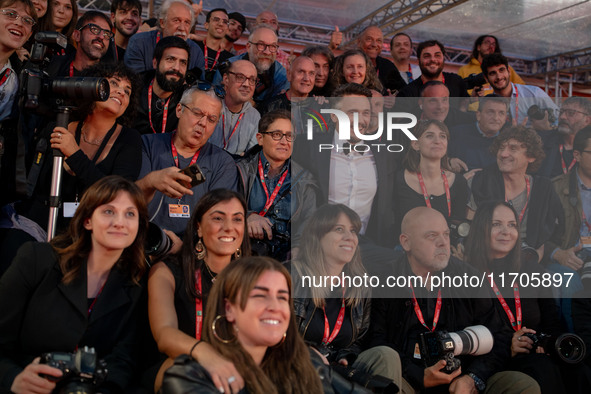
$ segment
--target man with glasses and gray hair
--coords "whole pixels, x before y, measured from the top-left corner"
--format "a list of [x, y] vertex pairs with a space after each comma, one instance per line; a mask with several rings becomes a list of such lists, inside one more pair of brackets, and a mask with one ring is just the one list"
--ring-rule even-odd
[[257, 144], [256, 135], [259, 121], [261, 117], [259, 113], [250, 103], [252, 99], [257, 81], [257, 69], [249, 60], [237, 60], [229, 66], [223, 77], [222, 83], [225, 88], [226, 95], [223, 101], [222, 116], [209, 142], [234, 155], [242, 155], [249, 149]]
[[197, 68], [203, 71], [205, 65], [203, 52], [196, 43], [189, 39], [189, 35], [195, 23], [195, 17], [191, 5], [183, 0], [166, 0], [162, 5], [160, 9], [159, 23], [160, 29], [141, 33], [137, 33], [130, 38], [125, 55], [124, 61], [126, 65], [136, 72], [142, 72], [154, 68], [152, 61], [156, 44], [164, 37], [173, 36], [177, 36], [187, 41], [190, 48], [190, 61], [188, 69], [193, 70], [192, 74], [196, 74], [195, 68]]
[[[289, 84], [285, 68], [280, 63], [276, 61], [277, 52], [279, 48], [277, 35], [270, 26], [262, 25], [258, 25], [250, 35], [246, 46], [247, 52], [243, 54], [232, 57], [228, 61], [232, 63], [238, 60], [248, 60], [254, 64], [257, 70], [258, 81], [255, 87], [253, 99], [257, 105], [288, 90]], [[220, 83], [222, 79], [221, 75], [218, 70], [214, 79], [214, 83]]]
[[[237, 170], [232, 157], [222, 149], [208, 142], [221, 116], [223, 90], [206, 83], [199, 83], [186, 90], [176, 108], [176, 113], [179, 120], [176, 132], [144, 135], [142, 139], [142, 166], [137, 184], [144, 193], [149, 203], [148, 208], [151, 221], [181, 237], [194, 207], [202, 196], [210, 190], [221, 188], [237, 191]], [[180, 171], [195, 164], [199, 166], [205, 180], [197, 185], [191, 185], [192, 178]]]

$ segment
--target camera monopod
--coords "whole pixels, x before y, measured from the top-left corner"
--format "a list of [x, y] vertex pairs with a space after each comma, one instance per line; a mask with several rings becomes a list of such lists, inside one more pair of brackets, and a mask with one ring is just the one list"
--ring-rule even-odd
[[[64, 154], [58, 149], [53, 149], [53, 162], [51, 186], [49, 200], [49, 216], [47, 236], [48, 243], [55, 236], [55, 232], [60, 204], [60, 197], [62, 173]], [[71, 107], [59, 107], [56, 119], [56, 126], [67, 128], [68, 124]]]

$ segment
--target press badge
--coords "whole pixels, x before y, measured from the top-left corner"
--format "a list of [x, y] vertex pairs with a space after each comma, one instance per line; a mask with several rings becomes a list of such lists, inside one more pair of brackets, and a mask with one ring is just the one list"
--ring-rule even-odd
[[78, 202], [65, 202], [63, 205], [63, 216], [66, 217], [73, 217], [79, 204]]
[[581, 243], [584, 248], [591, 248], [591, 236], [581, 236]]
[[190, 212], [189, 205], [183, 204], [169, 204], [169, 217], [174, 218], [189, 218], [190, 216]]
[[415, 343], [415, 347], [413, 357], [416, 359], [421, 359], [421, 355], [420, 348], [418, 343]]

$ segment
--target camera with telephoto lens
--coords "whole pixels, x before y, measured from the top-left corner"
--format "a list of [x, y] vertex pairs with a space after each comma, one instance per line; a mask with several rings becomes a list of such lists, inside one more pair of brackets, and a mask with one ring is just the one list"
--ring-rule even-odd
[[47, 31], [35, 33], [35, 40], [27, 66], [21, 73], [21, 85], [20, 103], [25, 109], [34, 111], [45, 116], [55, 116], [55, 109], [62, 106], [76, 106], [79, 102], [90, 101], [106, 101], [110, 93], [109, 81], [105, 78], [76, 77], [50, 78], [46, 71], [51, 55], [67, 47], [67, 38], [60, 33]]
[[446, 373], [451, 374], [461, 366], [461, 361], [454, 357], [462, 355], [469, 355], [476, 356], [486, 354], [491, 351], [494, 341], [491, 332], [484, 325], [468, 326], [463, 330], [454, 332], [440, 331], [421, 333], [419, 343], [421, 355], [426, 367], [430, 367], [441, 360], [446, 360], [446, 365], [440, 370]]
[[543, 120], [547, 112], [548, 115], [548, 121], [551, 125], [555, 123], [556, 119], [555, 115], [554, 110], [547, 108], [543, 109], [536, 105], [532, 105], [528, 108], [527, 115], [530, 119], [537, 120]]
[[148, 229], [144, 246], [144, 251], [146, 255], [151, 257], [153, 261], [157, 261], [169, 253], [173, 245], [173, 243], [171, 239], [159, 226], [152, 222], [148, 222]]
[[483, 73], [476, 74], [474, 73], [463, 79], [464, 82], [467, 90], [470, 90], [478, 87], [482, 87], [483, 85], [487, 84], [487, 82], [483, 74]]
[[469, 235], [470, 227], [470, 222], [463, 220], [451, 220], [449, 227], [450, 231], [450, 245], [456, 246], [463, 243], [464, 239]]
[[540, 345], [548, 355], [567, 364], [578, 364], [585, 358], [586, 352], [586, 347], [584, 342], [578, 335], [570, 333], [565, 333], [555, 338], [551, 335], [543, 333], [534, 334], [530, 333], [526, 333], [522, 335], [530, 338], [533, 342], [531, 351], [533, 354]]
[[[97, 359], [94, 348], [85, 347], [73, 353], [59, 352], [54, 352], [42, 354], [40, 361], [41, 364], [46, 364], [54, 368], [60, 369], [63, 373], [62, 377], [57, 378], [57, 383], [54, 392], [62, 394], [92, 394], [97, 392], [97, 388], [105, 379], [107, 375], [106, 361]], [[42, 374], [40, 375], [49, 380], [56, 381], [56, 377]]]

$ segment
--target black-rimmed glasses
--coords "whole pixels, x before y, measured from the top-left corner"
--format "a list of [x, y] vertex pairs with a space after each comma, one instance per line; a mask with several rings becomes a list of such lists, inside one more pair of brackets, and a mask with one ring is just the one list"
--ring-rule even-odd
[[279, 47], [277, 44], [267, 44], [260, 42], [256, 43], [248, 41], [251, 45], [255, 45], [258, 51], [262, 52], [264, 51], [268, 48], [270, 53], [276, 53]]
[[258, 77], [248, 77], [245, 75], [240, 73], [236, 73], [231, 71], [229, 71], [226, 73], [234, 75], [235, 78], [237, 83], [242, 84], [248, 80], [249, 84], [252, 86], [256, 85], [258, 81]]
[[295, 139], [295, 134], [290, 132], [286, 133], [284, 133], [278, 130], [274, 130], [272, 131], [259, 132], [261, 133], [259, 134], [270, 135], [272, 139], [276, 141], [280, 141], [284, 136], [286, 140], [288, 142], [293, 142]]
[[115, 34], [111, 31], [106, 29], [103, 29], [99, 26], [95, 24], [91, 23], [85, 25], [77, 30], [82, 31], [86, 28], [88, 28], [92, 34], [100, 36], [101, 34], [104, 39], [110, 40], [114, 35]]

